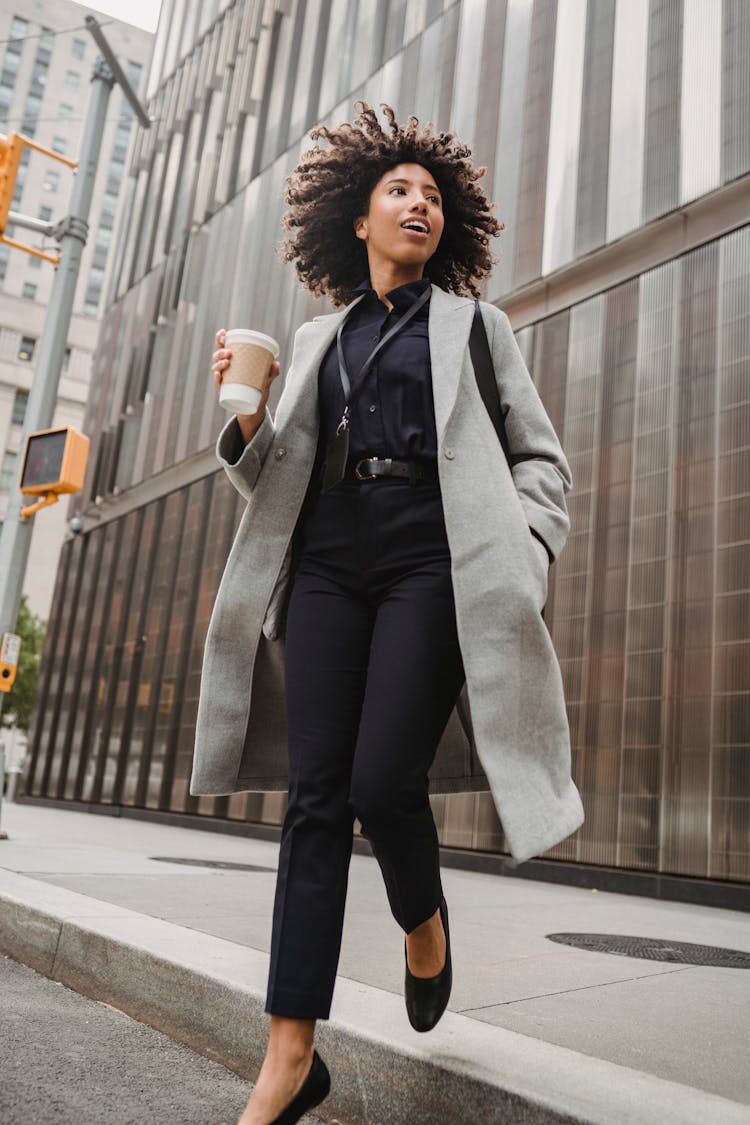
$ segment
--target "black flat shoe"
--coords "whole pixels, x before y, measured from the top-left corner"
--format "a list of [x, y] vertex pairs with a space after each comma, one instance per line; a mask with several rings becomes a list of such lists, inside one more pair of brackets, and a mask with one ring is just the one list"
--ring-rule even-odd
[[435, 976], [427, 978], [416, 977], [409, 970], [405, 944], [406, 971], [405, 976], [405, 998], [408, 1017], [411, 1025], [417, 1032], [427, 1032], [437, 1024], [447, 1007], [451, 992], [452, 982], [452, 969], [447, 904], [443, 898], [439, 908], [446, 941], [446, 957], [444, 966], [441, 972]]
[[307, 1077], [297, 1094], [284, 1109], [269, 1125], [294, 1125], [306, 1114], [308, 1110], [320, 1104], [329, 1094], [331, 1084], [328, 1069], [315, 1049], [312, 1064]]

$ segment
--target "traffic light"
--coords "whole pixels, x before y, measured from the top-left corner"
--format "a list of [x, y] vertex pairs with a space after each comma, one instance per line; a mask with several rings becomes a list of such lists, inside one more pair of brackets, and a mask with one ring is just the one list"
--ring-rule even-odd
[[28, 435], [22, 465], [20, 484], [21, 492], [28, 495], [40, 495], [80, 492], [84, 482], [89, 445], [89, 438], [68, 426], [40, 431]]
[[20, 636], [10, 633], [4, 633], [0, 645], [0, 692], [9, 692], [16, 678], [21, 642]]
[[7, 136], [0, 135], [0, 235], [4, 234], [14, 193], [17, 174], [23, 149], [23, 140], [20, 135], [11, 131]]

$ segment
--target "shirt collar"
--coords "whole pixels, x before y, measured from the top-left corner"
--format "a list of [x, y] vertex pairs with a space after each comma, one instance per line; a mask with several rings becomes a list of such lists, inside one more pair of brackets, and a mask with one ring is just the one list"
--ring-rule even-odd
[[[423, 277], [422, 279], [399, 286], [385, 294], [397, 311], [405, 311], [431, 284], [428, 277]], [[365, 293], [371, 295], [377, 300], [377, 296], [371, 286], [369, 278], [365, 278], [355, 289], [354, 293]]]

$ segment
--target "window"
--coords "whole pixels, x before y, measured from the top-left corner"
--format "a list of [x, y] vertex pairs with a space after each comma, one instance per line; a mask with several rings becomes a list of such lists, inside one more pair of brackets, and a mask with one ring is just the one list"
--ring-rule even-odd
[[[18, 352], [18, 359], [25, 361], [30, 361], [33, 356], [36, 341], [35, 338], [28, 336], [22, 336]], [[18, 396], [19, 392], [16, 392], [16, 399]], [[14, 405], [14, 412], [15, 410], [15, 403]]]
[[51, 221], [52, 217], [52, 208], [48, 206], [40, 206], [38, 213], [38, 218], [43, 221], [47, 222]]
[[123, 169], [123, 164], [115, 162], [110, 165], [106, 185], [106, 192], [107, 192], [117, 197], [121, 186]]
[[4, 282], [6, 274], [9, 255], [9, 250], [6, 246], [0, 245], [0, 286]]
[[116, 213], [118, 201], [118, 193], [116, 192], [108, 190], [104, 192], [103, 199], [103, 207], [102, 209], [114, 214]]
[[71, 346], [66, 346], [64, 354], [62, 368], [63, 372], [67, 372], [69, 368], [72, 351]]
[[77, 71], [67, 70], [64, 81], [64, 85], [66, 89], [77, 90], [80, 84], [80, 75]]
[[37, 285], [28, 282], [24, 282], [21, 295], [23, 299], [32, 300], [36, 300], [37, 290]]
[[128, 60], [126, 68], [126, 73], [128, 80], [136, 91], [137, 90], [142, 70], [141, 64]]
[[[21, 390], [16, 390], [14, 398], [12, 410], [11, 425], [18, 426], [22, 426], [25, 420], [29, 396], [28, 392]], [[32, 352], [35, 341], [31, 340]]]
[[72, 53], [75, 58], [80, 60], [84, 58], [86, 43], [84, 39], [74, 38], [72, 42]]
[[53, 137], [51, 147], [53, 151], [62, 155], [66, 154], [67, 143], [67, 139], [59, 136]]
[[12, 21], [10, 31], [10, 37], [6, 49], [9, 54], [21, 54], [24, 39], [28, 32], [29, 25], [28, 21], [19, 17], [15, 16]]
[[74, 107], [67, 103], [61, 103], [59, 107], [59, 117], [61, 121], [69, 121], [73, 119]]
[[42, 62], [48, 65], [49, 63], [55, 39], [55, 32], [50, 29], [43, 28], [42, 32], [40, 36], [37, 51], [37, 59]]
[[6, 452], [3, 457], [2, 466], [0, 473], [0, 490], [8, 490], [13, 488], [16, 482], [16, 467], [17, 455], [14, 453]]
[[4, 124], [7, 122], [9, 112], [13, 98], [12, 91], [6, 89], [0, 86], [0, 122]]
[[19, 56], [13, 55], [6, 56], [6, 57], [0, 77], [0, 84], [12, 88], [14, 87], [18, 71], [20, 60]]
[[60, 179], [60, 174], [53, 170], [47, 170], [44, 177], [43, 188], [48, 191], [55, 192], [58, 190]]
[[[104, 273], [104, 268], [95, 266], [92, 266], [89, 276], [89, 280], [85, 295], [85, 308], [87, 315], [96, 315], [103, 285]], [[94, 312], [88, 311], [90, 305]]]
[[84, 315], [91, 317], [96, 317], [98, 313], [98, 302], [94, 302], [87, 299], [84, 304]]
[[40, 269], [42, 264], [42, 259], [39, 258], [33, 255], [28, 255], [28, 264], [29, 268], [34, 269]]

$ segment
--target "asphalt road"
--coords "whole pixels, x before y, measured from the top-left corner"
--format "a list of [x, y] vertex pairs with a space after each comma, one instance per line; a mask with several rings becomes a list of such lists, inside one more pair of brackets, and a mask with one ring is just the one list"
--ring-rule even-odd
[[[106, 1004], [85, 998], [6, 957], [0, 956], [0, 1118], [2, 1125], [190, 1125], [236, 1125], [250, 1091], [248, 1083], [231, 1072]], [[312, 1118], [304, 1119], [312, 1125], [321, 1125]]]

